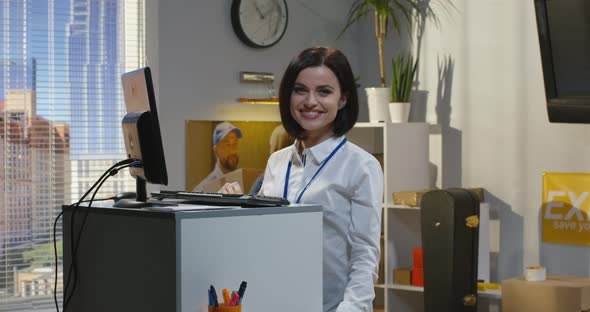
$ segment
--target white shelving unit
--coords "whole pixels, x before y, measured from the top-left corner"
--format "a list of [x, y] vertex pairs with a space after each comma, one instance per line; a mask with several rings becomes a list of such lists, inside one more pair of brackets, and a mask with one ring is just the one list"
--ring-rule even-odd
[[[382, 220], [384, 243], [382, 251], [384, 266], [382, 270], [383, 278], [381, 284], [375, 285], [376, 298], [375, 307], [382, 308], [388, 312], [416, 312], [423, 311], [423, 287], [393, 284], [393, 268], [412, 268], [412, 249], [421, 246], [420, 208], [393, 204], [393, 192], [426, 189], [434, 188], [430, 181], [429, 130], [432, 126], [427, 123], [357, 123], [353, 129], [347, 135], [347, 139], [380, 158], [384, 171], [384, 195]], [[500, 297], [500, 290], [493, 290], [479, 293], [480, 297], [495, 300]], [[488, 242], [489, 236], [483, 235], [483, 241]], [[490, 270], [488, 261], [486, 269]], [[490, 248], [486, 242], [485, 248]]]
[[354, 128], [347, 135], [348, 139], [371, 153], [380, 156], [384, 170], [383, 231], [385, 241], [382, 252], [384, 256], [383, 283], [375, 287], [376, 294], [375, 307], [382, 307], [387, 311], [406, 311], [410, 312], [420, 311], [423, 305], [421, 292], [415, 291], [403, 291], [408, 289], [393, 284], [393, 268], [411, 267], [412, 253], [413, 248], [421, 246], [420, 222], [418, 208], [393, 204], [393, 192], [430, 188], [429, 155], [429, 123], [357, 123]]

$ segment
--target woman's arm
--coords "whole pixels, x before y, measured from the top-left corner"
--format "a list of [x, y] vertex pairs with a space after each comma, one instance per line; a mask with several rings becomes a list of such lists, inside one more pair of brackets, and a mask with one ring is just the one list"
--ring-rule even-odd
[[337, 312], [372, 311], [372, 304], [374, 297], [374, 282], [376, 281], [380, 254], [381, 218], [383, 193], [383, 174], [380, 166], [376, 159], [372, 158], [365, 164], [359, 166], [357, 181], [353, 181], [357, 186], [351, 199], [351, 222], [348, 232], [348, 240], [351, 246], [350, 261], [349, 281], [345, 290], [343, 300], [338, 307]]

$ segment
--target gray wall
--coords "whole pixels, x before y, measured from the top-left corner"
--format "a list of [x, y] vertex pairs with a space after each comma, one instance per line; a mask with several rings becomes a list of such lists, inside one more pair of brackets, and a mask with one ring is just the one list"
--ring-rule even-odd
[[347, 6], [337, 7], [345, 1], [339, 0], [322, 1], [306, 0], [289, 0], [289, 24], [285, 35], [278, 44], [268, 49], [253, 49], [242, 44], [233, 32], [230, 19], [231, 1], [171, 0], [162, 1], [147, 0], [146, 12], [148, 57], [150, 65], [154, 68], [158, 81], [159, 112], [170, 180], [169, 187], [173, 189], [184, 189], [185, 176], [184, 121], [192, 119], [199, 120], [280, 120], [277, 106], [239, 104], [236, 99], [248, 96], [250, 86], [239, 83], [239, 71], [257, 71], [274, 73], [276, 89], [288, 62], [303, 48], [316, 45], [326, 45], [341, 49], [349, 56], [354, 70], [359, 69], [358, 48], [355, 44], [355, 30], [346, 33], [344, 37], [335, 40], [342, 24], [342, 17], [347, 11]]
[[[492, 205], [492, 218], [500, 220], [500, 253], [494, 260], [493, 281], [521, 274], [524, 266], [541, 264], [547, 266], [550, 273], [571, 273], [588, 275], [590, 270], [590, 249], [584, 247], [541, 244], [540, 239], [539, 212], [541, 205], [542, 172], [547, 171], [581, 172], [590, 171], [590, 126], [580, 125], [548, 124], [546, 115], [541, 67], [532, 1], [496, 0], [453, 0], [456, 10], [440, 10], [441, 25], [437, 28], [428, 24], [421, 40], [400, 40], [391, 35], [387, 44], [386, 53], [391, 56], [396, 47], [402, 45], [421, 54], [418, 90], [415, 94], [411, 120], [433, 122], [431, 141], [439, 142], [431, 145], [431, 160], [435, 172], [433, 185], [442, 186], [486, 187], [488, 200]], [[147, 0], [148, 59], [155, 71], [163, 135], [171, 189], [184, 189], [184, 120], [191, 119], [279, 120], [277, 108], [239, 104], [235, 100], [249, 91], [238, 80], [239, 71], [258, 71], [273, 72], [278, 82], [288, 61], [302, 48], [314, 45], [327, 45], [342, 49], [349, 57], [355, 72], [360, 75], [363, 87], [376, 85], [378, 80], [375, 42], [370, 21], [351, 30], [341, 39], [335, 40], [351, 1], [333, 0], [289, 0], [289, 26], [283, 40], [273, 48], [262, 50], [251, 49], [240, 43], [232, 31], [229, 15], [231, 1]], [[366, 120], [366, 108], [362, 106], [361, 120]]]

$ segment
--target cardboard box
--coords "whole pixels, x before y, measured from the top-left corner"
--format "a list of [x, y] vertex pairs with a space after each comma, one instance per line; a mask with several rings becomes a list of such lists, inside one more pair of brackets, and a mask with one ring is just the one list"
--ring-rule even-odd
[[[422, 197], [426, 193], [431, 190], [417, 190], [415, 191], [407, 191], [393, 192], [393, 203], [397, 205], [403, 205], [416, 207], [420, 206]], [[484, 201], [484, 188], [466, 188], [469, 190], [474, 192], [478, 197], [480, 202]]]
[[397, 268], [399, 269], [394, 269], [393, 274], [393, 282], [394, 284], [407, 285], [411, 285], [411, 269], [407, 268]]
[[418, 191], [406, 191], [394, 192], [393, 195], [393, 200], [394, 204], [400, 205], [413, 206], [420, 206], [421, 201], [422, 197], [428, 190], [422, 190]]
[[219, 190], [225, 183], [238, 182], [244, 193], [248, 193], [251, 187], [254, 182], [264, 171], [260, 169], [246, 168], [239, 168], [222, 176], [215, 180], [203, 186], [203, 192], [218, 192]]
[[576, 312], [585, 311], [590, 309], [590, 277], [580, 277], [568, 275], [548, 275], [546, 281], [534, 282], [528, 282], [522, 277], [510, 279], [502, 281], [502, 312], [538, 311], [549, 312]]

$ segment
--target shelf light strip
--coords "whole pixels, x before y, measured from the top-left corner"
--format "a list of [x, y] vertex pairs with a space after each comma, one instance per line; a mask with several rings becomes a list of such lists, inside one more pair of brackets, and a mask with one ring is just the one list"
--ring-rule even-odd
[[278, 98], [255, 98], [257, 99], [251, 98], [239, 98], [239, 102], [241, 103], [250, 104], [258, 104], [275, 105], [279, 104]]

